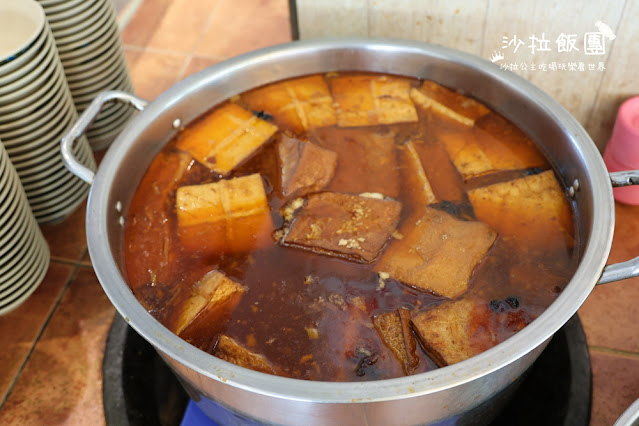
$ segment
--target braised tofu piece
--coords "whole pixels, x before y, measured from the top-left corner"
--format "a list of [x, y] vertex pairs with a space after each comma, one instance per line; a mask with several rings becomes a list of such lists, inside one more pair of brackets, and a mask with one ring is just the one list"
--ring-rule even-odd
[[446, 213], [426, 206], [423, 216], [414, 222], [410, 221], [400, 228], [400, 232], [404, 237], [400, 240], [393, 240], [374, 269], [378, 272], [386, 272], [392, 278], [412, 287], [446, 297], [453, 298], [463, 294], [469, 287], [472, 272], [484, 257], [495, 241], [497, 234], [490, 226], [480, 222], [458, 220]]
[[336, 110], [338, 127], [347, 127], [367, 126], [405, 122], [416, 122], [418, 118], [416, 110], [409, 96], [410, 80], [398, 77], [365, 75], [336, 77], [331, 80], [331, 91], [338, 106]]
[[413, 328], [422, 348], [438, 366], [442, 367], [463, 361], [495, 346], [522, 329], [535, 318], [519, 309], [497, 312], [490, 309], [490, 303], [479, 299], [461, 299], [453, 301], [447, 301], [432, 309], [418, 313], [412, 319]]
[[327, 128], [315, 131], [311, 136], [312, 140], [322, 147], [337, 153], [338, 158], [335, 175], [326, 189], [330, 191], [352, 193], [375, 192], [394, 198], [399, 196], [399, 175], [397, 153], [393, 132], [382, 134], [363, 130]]
[[514, 144], [510, 141], [499, 139], [476, 127], [465, 131], [440, 132], [438, 136], [445, 146], [453, 163], [464, 179], [468, 179], [485, 174], [501, 171], [548, 167], [548, 163], [534, 147], [531, 140], [523, 141], [519, 144]]
[[270, 233], [274, 230], [262, 179], [258, 173], [251, 175], [207, 184], [179, 187], [176, 198], [178, 225], [178, 234], [183, 245], [195, 250], [207, 252], [215, 252], [224, 250], [228, 252], [244, 252], [263, 247], [271, 243]]
[[192, 288], [190, 295], [182, 307], [177, 318], [175, 329], [176, 334], [188, 341], [197, 345], [204, 344], [222, 330], [221, 326], [240, 301], [245, 289], [242, 285], [230, 279], [217, 270], [213, 270], [200, 279]]
[[416, 342], [411, 329], [410, 318], [410, 311], [405, 308], [400, 308], [395, 311], [380, 314], [373, 317], [373, 325], [380, 336], [384, 344], [390, 349], [401, 364], [405, 375], [413, 374], [419, 363], [419, 358], [416, 353]]
[[413, 327], [422, 347], [425, 351], [438, 366], [442, 367], [460, 362], [480, 353], [483, 349], [474, 347], [471, 341], [472, 327], [472, 313], [475, 303], [469, 299], [463, 299], [453, 302], [443, 303], [435, 308], [418, 314], [412, 319]]
[[435, 203], [438, 201], [434, 193], [429, 180], [426, 174], [413, 142], [409, 141], [403, 145], [402, 154], [404, 167], [402, 171], [403, 190], [407, 193], [412, 205], [413, 211], [420, 211], [423, 206]]
[[217, 109], [212, 113], [186, 128], [178, 137], [176, 147], [189, 153], [202, 164], [224, 176], [228, 175], [234, 168], [246, 160], [271, 138], [278, 129], [275, 125], [260, 119], [250, 112], [235, 104], [229, 103]]
[[278, 154], [281, 172], [281, 182], [282, 192], [285, 198], [291, 198], [305, 195], [311, 192], [317, 192], [326, 186], [334, 176], [337, 163], [337, 153], [320, 147], [312, 143], [283, 135], [278, 145]]
[[502, 236], [511, 238], [541, 248], [550, 248], [560, 246], [564, 246], [573, 239], [574, 233], [570, 207], [563, 191], [552, 170], [548, 170], [539, 174], [525, 177], [484, 187], [469, 191], [468, 195], [475, 212], [477, 218], [497, 229]]
[[374, 262], [398, 224], [402, 204], [392, 199], [382, 199], [346, 194], [325, 192], [308, 196], [305, 205], [297, 211], [291, 224], [282, 241], [283, 245], [300, 248], [328, 255], [364, 263]]
[[445, 146], [454, 165], [465, 180], [490, 173], [535, 168], [548, 168], [549, 164], [530, 139], [518, 129], [511, 131], [497, 131], [491, 123], [495, 120], [504, 120], [492, 113], [486, 116], [479, 118], [475, 127], [455, 130], [440, 130], [436, 132], [438, 138]]
[[450, 90], [432, 81], [424, 81], [420, 89], [413, 88], [410, 93], [411, 98], [417, 105], [430, 110], [436, 114], [470, 127], [474, 125], [476, 119], [491, 112], [487, 107], [471, 98]]
[[214, 350], [213, 354], [217, 357], [226, 361], [242, 367], [265, 373], [276, 374], [276, 371], [268, 360], [264, 356], [250, 351], [239, 344], [233, 339], [225, 335], [221, 335]]
[[326, 83], [320, 75], [315, 76], [306, 77], [284, 81], [253, 90], [242, 95], [242, 98], [251, 109], [266, 112], [274, 117], [275, 122], [282, 127], [288, 128], [298, 134], [312, 128], [336, 125], [336, 117], [333, 105], [333, 99]]
[[413, 142], [413, 146], [418, 154], [418, 157], [422, 160], [421, 164], [430, 183], [435, 197], [440, 201], [463, 202], [466, 197], [463, 179], [462, 179], [451, 160], [449, 155], [444, 145], [439, 141], [421, 142], [417, 140]]

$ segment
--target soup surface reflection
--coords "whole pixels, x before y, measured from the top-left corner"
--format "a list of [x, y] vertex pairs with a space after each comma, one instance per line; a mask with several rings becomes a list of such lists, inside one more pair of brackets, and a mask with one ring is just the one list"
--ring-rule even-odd
[[124, 251], [129, 284], [137, 299], [152, 315], [186, 341], [222, 359], [254, 370], [301, 379], [336, 381], [376, 380], [415, 374], [465, 360], [505, 340], [539, 316], [558, 296], [576, 269], [578, 257], [571, 206], [548, 161], [525, 134], [508, 121], [475, 100], [431, 82], [388, 75], [353, 73], [329, 73], [276, 82], [229, 99], [183, 129], [155, 158], [138, 187], [127, 215]]

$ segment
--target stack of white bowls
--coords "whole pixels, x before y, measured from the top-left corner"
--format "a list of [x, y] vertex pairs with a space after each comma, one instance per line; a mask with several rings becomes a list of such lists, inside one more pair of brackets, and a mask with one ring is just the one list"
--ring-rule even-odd
[[35, 290], [41, 282], [48, 268], [50, 257], [49, 248], [32, 213], [17, 173], [9, 159], [8, 155], [0, 141], [0, 316], [14, 309], [27, 299]]
[[[60, 151], [60, 139], [77, 119], [77, 115], [52, 36], [41, 6], [33, 0], [0, 0], [0, 138], [20, 178], [32, 210], [38, 222], [51, 222], [63, 219], [81, 203], [88, 193], [88, 186], [65, 168]], [[85, 138], [76, 143], [74, 151], [82, 163], [95, 170], [95, 162], [91, 148]]]
[[[128, 71], [117, 24], [115, 8], [111, 0], [38, 0], [43, 7], [52, 30], [76, 109], [81, 114], [99, 93], [108, 90], [121, 90], [133, 93], [133, 88]], [[95, 150], [106, 148], [122, 129], [135, 110], [122, 104], [114, 104], [106, 107], [88, 129], [87, 134], [91, 147]]]

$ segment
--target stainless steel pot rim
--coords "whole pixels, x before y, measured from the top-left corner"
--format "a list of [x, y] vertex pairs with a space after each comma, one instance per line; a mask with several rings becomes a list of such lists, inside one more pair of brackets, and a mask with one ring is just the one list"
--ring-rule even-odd
[[[107, 212], [114, 208], [109, 203], [110, 186], [117, 172], [117, 167], [99, 167], [89, 195], [86, 226], [89, 250], [100, 282], [110, 284], [102, 286], [115, 307], [130, 325], [160, 351], [200, 374], [255, 393], [292, 400], [331, 403], [351, 403], [395, 400], [433, 393], [465, 383], [486, 375], [518, 359], [546, 341], [577, 311], [599, 279], [611, 247], [614, 224], [614, 203], [608, 174], [600, 154], [581, 125], [556, 101], [528, 81], [481, 58], [444, 47], [403, 40], [352, 38], [341, 38], [294, 42], [262, 49], [221, 62], [173, 86], [132, 119], [107, 152], [102, 163], [115, 163], [127, 153], [128, 142], [180, 97], [187, 96], [213, 80], [222, 84], [232, 82], [234, 73], [248, 66], [258, 66], [274, 59], [289, 59], [314, 52], [339, 50], [344, 54], [393, 50], [456, 62], [481, 72], [518, 92], [526, 92], [526, 96], [545, 110], [550, 118], [559, 123], [572, 138], [587, 141], [583, 147], [584, 162], [593, 175], [591, 186], [593, 204], [602, 207], [594, 209], [590, 236], [597, 236], [588, 240], [579, 266], [570, 283], [554, 303], [535, 321], [506, 341], [483, 353], [460, 363], [418, 375], [370, 382], [348, 382], [344, 383], [307, 381], [274, 376], [242, 368], [219, 359], [186, 343], [158, 322], [139, 304], [121, 275], [113, 258], [107, 238]], [[379, 64], [378, 72], [385, 72], [385, 64]]]

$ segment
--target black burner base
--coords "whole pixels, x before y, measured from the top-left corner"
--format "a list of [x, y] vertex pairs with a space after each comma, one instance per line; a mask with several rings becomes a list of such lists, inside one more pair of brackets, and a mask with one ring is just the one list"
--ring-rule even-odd
[[[133, 426], [153, 424], [167, 426], [180, 425], [189, 399], [173, 374], [151, 345], [137, 333], [117, 314], [108, 337], [103, 366], [103, 393], [106, 425]], [[508, 405], [491, 424], [500, 426], [513, 425], [589, 425], [592, 389], [592, 378], [590, 360], [584, 331], [576, 314], [555, 335], [542, 354], [528, 371], [515, 395]]]

